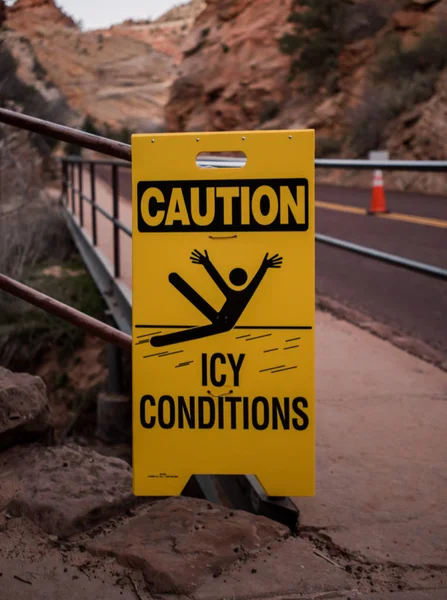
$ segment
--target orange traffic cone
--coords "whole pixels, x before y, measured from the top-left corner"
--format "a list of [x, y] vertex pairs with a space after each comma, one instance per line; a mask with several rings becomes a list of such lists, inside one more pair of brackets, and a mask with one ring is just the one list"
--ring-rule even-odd
[[370, 207], [366, 214], [372, 215], [380, 213], [387, 213], [389, 212], [386, 207], [386, 202], [384, 190], [383, 178], [382, 171], [378, 170], [374, 170], [373, 182], [372, 195]]

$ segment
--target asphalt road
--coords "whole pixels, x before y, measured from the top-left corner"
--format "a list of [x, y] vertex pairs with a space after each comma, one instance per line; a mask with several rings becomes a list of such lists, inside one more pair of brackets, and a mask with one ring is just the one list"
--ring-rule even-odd
[[[404, 335], [418, 339], [447, 354], [447, 282], [336, 248], [316, 243], [316, 292], [334, 299], [349, 307], [362, 311], [377, 321], [391, 326]], [[447, 228], [380, 218], [358, 214], [353, 214], [317, 207], [316, 214], [316, 226], [317, 232], [447, 269]], [[386, 196], [388, 209], [394, 214], [407, 214], [444, 220], [447, 225], [447, 198], [388, 192]], [[318, 186], [316, 194], [316, 201], [368, 208], [370, 199], [370, 192], [366, 190], [328, 186]]]
[[[447, 355], [447, 282], [323, 244], [316, 243], [316, 284], [317, 292], [338, 301], [346, 306], [363, 312], [375, 321], [391, 326], [401, 334], [424, 342]], [[387, 204], [391, 214], [384, 218], [363, 214], [360, 209], [368, 209], [372, 191], [362, 189], [320, 185], [316, 189], [316, 231], [320, 233], [390, 253], [447, 269], [447, 197], [431, 196], [402, 192], [386, 192]], [[131, 169], [120, 169], [119, 187], [121, 195], [131, 200]], [[110, 169], [101, 166], [97, 172], [110, 183]]]

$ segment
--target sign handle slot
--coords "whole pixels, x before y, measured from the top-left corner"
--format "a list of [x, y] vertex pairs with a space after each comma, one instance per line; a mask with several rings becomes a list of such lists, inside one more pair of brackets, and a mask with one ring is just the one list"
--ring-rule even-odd
[[196, 166], [201, 169], [225, 169], [244, 168], [247, 162], [247, 157], [245, 153], [241, 151], [220, 151], [222, 152], [214, 151], [203, 151], [196, 155]]

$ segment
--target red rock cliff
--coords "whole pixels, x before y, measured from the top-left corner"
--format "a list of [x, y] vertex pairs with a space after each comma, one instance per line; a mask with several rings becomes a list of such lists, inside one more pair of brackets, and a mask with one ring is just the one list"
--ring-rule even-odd
[[168, 128], [174, 130], [230, 129], [258, 127], [259, 123], [270, 118], [284, 100], [287, 89], [289, 59], [278, 51], [278, 39], [283, 34], [291, 7], [291, 0], [208, 0], [206, 8], [200, 13], [184, 46], [184, 59], [180, 73], [172, 88], [166, 113]]
[[17, 0], [13, 5], [7, 9], [8, 19], [8, 25], [14, 29], [18, 29], [24, 32], [32, 30], [39, 25], [51, 26], [76, 27], [76, 25], [72, 18], [64, 13], [56, 4], [53, 0]]

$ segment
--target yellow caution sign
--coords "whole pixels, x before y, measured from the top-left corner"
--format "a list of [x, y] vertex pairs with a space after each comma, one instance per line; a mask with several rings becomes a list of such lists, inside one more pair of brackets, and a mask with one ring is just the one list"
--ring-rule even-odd
[[[179, 495], [192, 475], [233, 474], [256, 475], [269, 496], [314, 495], [314, 449], [315, 411], [314, 374], [314, 131], [132, 135], [133, 225], [133, 474], [135, 495]], [[217, 168], [196, 161], [198, 154], [234, 151], [246, 153], [246, 165]]]

